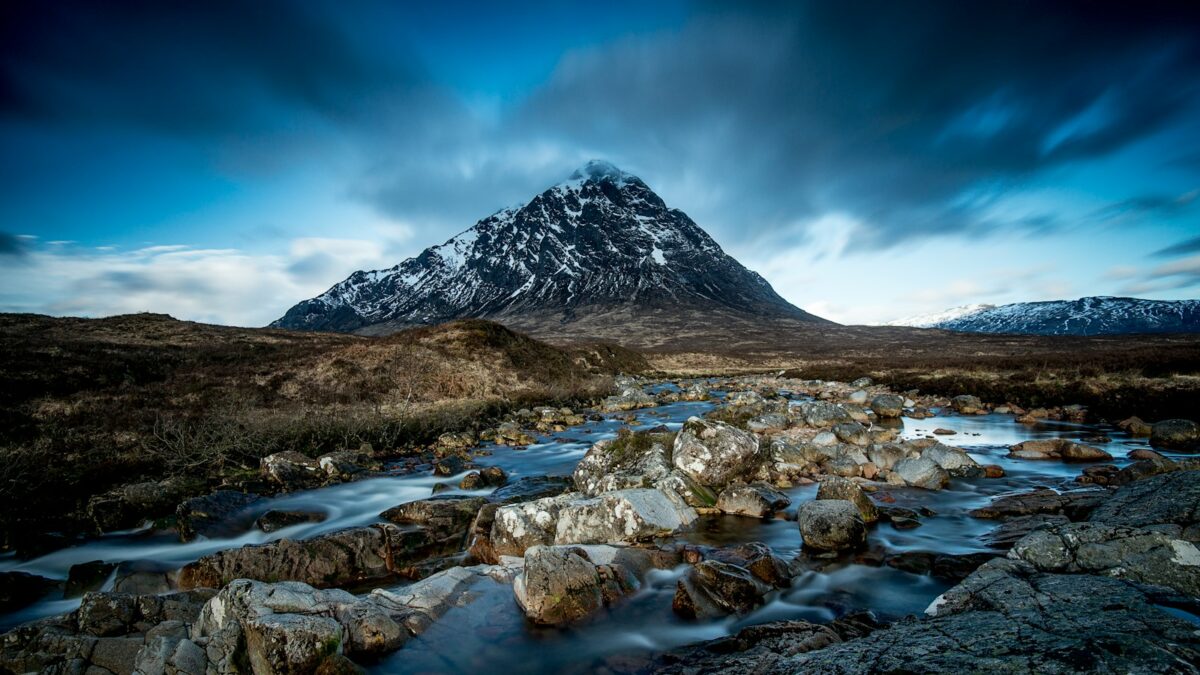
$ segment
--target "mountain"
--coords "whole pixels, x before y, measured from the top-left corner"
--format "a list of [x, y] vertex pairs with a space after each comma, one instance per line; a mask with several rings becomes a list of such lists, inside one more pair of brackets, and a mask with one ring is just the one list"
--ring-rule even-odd
[[1200, 333], [1200, 300], [1161, 301], [1132, 298], [1103, 296], [1082, 298], [1072, 301], [1056, 301], [1017, 303], [998, 306], [982, 305], [947, 311], [948, 317], [930, 321], [937, 316], [913, 318], [906, 323], [893, 322], [889, 325], [902, 325], [930, 327], [963, 332], [1027, 334], [1034, 335], [1102, 335], [1164, 333]]
[[606, 162], [593, 161], [520, 207], [500, 210], [453, 238], [389, 269], [356, 272], [324, 293], [294, 306], [271, 327], [380, 334], [411, 326], [471, 317], [505, 320], [569, 323], [600, 314], [616, 312], [643, 314], [720, 310], [744, 316], [786, 318], [807, 322], [830, 323], [796, 308], [778, 295], [764, 278], [740, 265], [682, 211], [670, 208], [642, 180]]
[[948, 309], [937, 313], [913, 316], [888, 322], [882, 325], [891, 326], [919, 327], [923, 328], [936, 327], [946, 322], [982, 311], [995, 308], [995, 305], [987, 304], [973, 304]]

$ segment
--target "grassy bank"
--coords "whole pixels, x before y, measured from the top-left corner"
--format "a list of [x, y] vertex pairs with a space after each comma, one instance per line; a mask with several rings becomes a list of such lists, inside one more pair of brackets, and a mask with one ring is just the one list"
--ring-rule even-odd
[[377, 456], [402, 455], [446, 432], [484, 427], [511, 410], [537, 404], [579, 404], [609, 392], [613, 372], [645, 368], [638, 354], [607, 345], [559, 349], [486, 321], [464, 321], [372, 339], [341, 335], [221, 327], [177, 321], [160, 315], [137, 315], [91, 320], [3, 314], [0, 321], [0, 528], [7, 534], [26, 528], [76, 530], [86, 526], [83, 515], [89, 498], [120, 485], [175, 476], [188, 476], [200, 491], [256, 472], [260, 457], [289, 449], [312, 455], [369, 444]]

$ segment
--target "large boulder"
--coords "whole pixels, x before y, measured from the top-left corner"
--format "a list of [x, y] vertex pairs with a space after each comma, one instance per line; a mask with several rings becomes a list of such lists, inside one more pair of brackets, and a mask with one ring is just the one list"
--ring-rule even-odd
[[609, 491], [637, 488], [655, 488], [676, 493], [692, 506], [712, 506], [716, 499], [714, 492], [672, 465], [673, 433], [652, 431], [641, 433], [621, 433], [617, 438], [601, 440], [594, 445], [577, 465], [573, 475], [576, 489], [590, 498]]
[[698, 417], [691, 417], [683, 426], [674, 441], [672, 460], [674, 466], [701, 485], [715, 488], [722, 487], [737, 478], [756, 472], [760, 465], [759, 444], [757, 436], [720, 422], [711, 422]]
[[1106, 490], [1090, 489], [1071, 490], [1061, 492], [1047, 488], [1039, 488], [1030, 491], [1000, 496], [993, 499], [989, 505], [970, 511], [970, 515], [977, 518], [992, 519], [1005, 519], [1036, 514], [1063, 515], [1072, 520], [1081, 520], [1087, 518], [1089, 513], [1105, 502], [1109, 495]]
[[600, 565], [593, 563], [585, 549], [571, 546], [539, 546], [526, 550], [524, 558], [524, 571], [514, 579], [513, 590], [517, 603], [532, 622], [545, 625], [562, 625], [576, 621], [615, 601], [633, 589], [635, 581], [621, 565]]
[[949, 473], [930, 458], [923, 456], [916, 458], [907, 458], [897, 461], [892, 469], [893, 474], [902, 479], [906, 485], [931, 490], [939, 490], [945, 487], [949, 482]]
[[404, 503], [380, 513], [382, 519], [399, 524], [415, 524], [424, 526], [433, 537], [443, 540], [457, 537], [464, 544], [467, 533], [480, 509], [488, 501], [482, 497], [452, 496], [444, 496]]
[[1200, 596], [1200, 552], [1192, 542], [1175, 539], [1161, 532], [1097, 523], [1066, 523], [1035, 530], [1014, 545], [1008, 556], [1028, 563], [1045, 572], [1098, 574], [1169, 587], [1191, 596]]
[[552, 497], [547, 497], [531, 501], [501, 506], [495, 513], [490, 535], [491, 548], [495, 556], [522, 556], [529, 547], [540, 544], [554, 544], [560, 510], [579, 498], [579, 493], [568, 493]]
[[595, 544], [645, 541], [657, 537], [673, 534], [692, 524], [697, 518], [696, 511], [676, 496], [653, 489], [631, 489], [605, 493], [593, 498], [572, 501], [559, 510], [554, 540], [555, 544]]
[[879, 518], [879, 510], [859, 484], [853, 481], [842, 477], [830, 476], [821, 480], [816, 496], [816, 500], [846, 500], [855, 506], [865, 523], [875, 523]]
[[1200, 450], [1200, 425], [1191, 420], [1181, 419], [1172, 419], [1158, 422], [1151, 428], [1150, 441], [1152, 445], [1167, 448], [1181, 450]]
[[234, 536], [250, 529], [255, 521], [249, 509], [262, 499], [259, 495], [230, 490], [217, 490], [209, 494], [189, 499], [179, 504], [176, 511], [179, 536], [184, 541], [190, 541], [199, 536], [214, 538]]
[[978, 414], [986, 412], [984, 405], [978, 397], [973, 395], [959, 395], [951, 399], [951, 407], [960, 414]]
[[295, 451], [287, 451], [265, 456], [260, 461], [260, 469], [263, 477], [269, 481], [277, 484], [286, 490], [293, 490], [314, 487], [320, 484], [326, 479], [327, 475], [317, 460]]
[[852, 502], [844, 500], [815, 500], [801, 505], [798, 511], [797, 520], [805, 549], [820, 551], [836, 551], [859, 548], [866, 542], [866, 526], [857, 506]]
[[809, 427], [818, 428], [829, 428], [836, 424], [855, 421], [854, 417], [843, 405], [822, 401], [802, 402], [796, 409], [795, 415]]

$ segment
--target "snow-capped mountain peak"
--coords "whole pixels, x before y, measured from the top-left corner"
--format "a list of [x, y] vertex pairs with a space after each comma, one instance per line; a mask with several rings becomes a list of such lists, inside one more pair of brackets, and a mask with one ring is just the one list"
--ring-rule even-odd
[[955, 307], [935, 313], [908, 317], [891, 321], [883, 324], [889, 326], [926, 327], [935, 327], [945, 322], [961, 318], [985, 310], [992, 309], [996, 305], [979, 303]]
[[626, 306], [644, 310], [719, 307], [736, 311], [822, 321], [783, 301], [763, 278], [741, 266], [683, 212], [669, 207], [640, 179], [605, 161], [592, 161], [519, 207], [500, 210], [451, 239], [389, 269], [357, 272], [316, 298], [299, 303], [272, 326], [321, 330], [353, 331], [382, 324], [392, 328], [470, 317], [499, 317], [556, 312], [564, 323], [591, 309]]

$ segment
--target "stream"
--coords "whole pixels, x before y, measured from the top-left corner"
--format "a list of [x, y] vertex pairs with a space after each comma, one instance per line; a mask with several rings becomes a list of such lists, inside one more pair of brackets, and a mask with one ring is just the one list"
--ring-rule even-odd
[[[513, 599], [511, 585], [483, 585], [473, 603], [453, 609], [421, 635], [373, 667], [374, 672], [590, 672], [616, 670], [647, 654], [730, 634], [747, 625], [789, 619], [827, 622], [850, 610], [869, 609], [886, 619], [921, 613], [950, 583], [884, 566], [859, 565], [846, 555], [816, 571], [802, 572], [789, 588], [774, 592], [765, 605], [748, 615], [709, 621], [686, 621], [672, 613], [671, 602], [682, 569], [651, 572], [637, 591], [610, 610], [567, 628], [538, 628], [528, 623]], [[925, 437], [937, 427], [957, 432], [937, 437], [940, 442], [967, 450], [980, 464], [999, 464], [1007, 474], [1002, 478], [956, 478], [941, 492], [882, 486], [876, 496], [887, 493], [897, 506], [932, 509], [916, 529], [899, 530], [884, 521], [869, 528], [869, 544], [892, 552], [917, 551], [957, 554], [990, 550], [981, 539], [998, 521], [971, 518], [966, 512], [989, 502], [995, 495], [1024, 491], [1037, 486], [1055, 486], [1078, 475], [1086, 464], [1008, 459], [1008, 446], [1025, 440], [1105, 435], [1110, 443], [1087, 442], [1112, 454], [1111, 464], [1125, 467], [1129, 450], [1149, 447], [1147, 442], [1112, 427], [1048, 421], [1034, 425], [1016, 424], [1012, 415], [991, 414], [976, 416], [940, 416], [922, 420], [903, 418], [901, 438]], [[437, 477], [425, 472], [374, 478], [265, 499], [253, 506], [255, 516], [270, 509], [316, 511], [328, 514], [325, 522], [294, 525], [270, 534], [255, 530], [228, 538], [180, 543], [175, 532], [143, 529], [105, 535], [31, 560], [0, 556], [0, 571], [17, 570], [64, 580], [72, 565], [92, 561], [134, 561], [151, 569], [174, 569], [215, 551], [284, 538], [303, 539], [340, 529], [380, 522], [379, 513], [397, 504], [429, 497], [436, 482], [457, 485], [462, 476]], [[511, 479], [548, 474], [568, 475], [595, 441], [615, 436], [629, 414], [637, 417], [639, 430], [661, 425], [677, 430], [689, 416], [705, 414], [716, 402], [677, 402], [628, 413], [617, 413], [556, 433], [537, 436], [539, 443], [522, 449], [487, 445], [489, 453], [473, 460], [478, 466], [501, 466]], [[718, 546], [761, 541], [787, 560], [800, 553], [801, 538], [794, 520], [762, 520], [733, 516], [704, 516], [680, 539], [691, 543]], [[0, 632], [33, 619], [74, 610], [80, 599], [63, 599], [58, 591], [30, 606], [0, 618]], [[788, 514], [815, 496], [816, 484], [785, 490], [792, 501]], [[467, 493], [456, 488], [443, 494], [486, 494], [490, 489]], [[113, 587], [111, 577], [101, 590]]]

